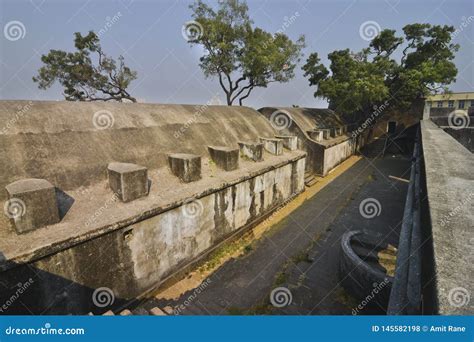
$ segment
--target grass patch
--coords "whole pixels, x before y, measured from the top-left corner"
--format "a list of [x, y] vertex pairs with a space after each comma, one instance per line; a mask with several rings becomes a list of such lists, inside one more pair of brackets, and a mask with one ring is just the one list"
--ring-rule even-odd
[[253, 248], [250, 242], [252, 241], [252, 234], [248, 233], [240, 238], [231, 242], [223, 244], [223, 245], [210, 254], [208, 258], [199, 266], [198, 270], [200, 273], [212, 270], [221, 265], [224, 259], [241, 251], [246, 254], [252, 252]]
[[275, 279], [274, 284], [278, 286], [279, 285], [281, 285], [287, 282], [288, 278], [287, 274], [284, 272], [278, 272], [276, 275]]
[[336, 301], [351, 309], [356, 307], [359, 305], [359, 301], [358, 301], [347, 292], [343, 287], [339, 286], [338, 286], [336, 290], [334, 292], [334, 297], [335, 301]]

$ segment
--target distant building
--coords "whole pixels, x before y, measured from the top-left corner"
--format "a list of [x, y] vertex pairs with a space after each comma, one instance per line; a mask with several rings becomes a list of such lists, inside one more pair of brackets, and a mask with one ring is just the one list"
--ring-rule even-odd
[[473, 111], [474, 109], [474, 92], [457, 92], [459, 93], [438, 94], [427, 97], [425, 101], [424, 114], [424, 118], [435, 115], [445, 115], [452, 111], [456, 110]]

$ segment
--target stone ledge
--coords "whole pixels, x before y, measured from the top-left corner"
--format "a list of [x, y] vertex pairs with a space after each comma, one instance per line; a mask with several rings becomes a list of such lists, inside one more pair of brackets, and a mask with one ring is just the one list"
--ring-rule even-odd
[[[203, 162], [202, 179], [196, 182], [184, 184], [170, 174], [168, 167], [151, 170], [148, 175], [152, 182], [151, 188], [146, 200], [134, 201], [127, 203], [115, 201], [107, 190], [106, 180], [88, 188], [69, 192], [67, 193], [76, 200], [65, 218], [59, 223], [26, 234], [18, 235], [8, 227], [8, 221], [0, 218], [0, 248], [4, 256], [0, 260], [0, 272], [60, 251], [94, 238], [128, 226], [180, 206], [191, 198], [199, 198], [296, 161], [305, 157], [307, 153], [300, 151], [292, 151], [280, 156], [264, 154], [264, 160], [258, 163], [242, 160], [240, 168], [231, 172], [216, 171], [207, 163]], [[159, 184], [160, 192], [154, 191], [153, 184]], [[89, 224], [85, 224], [88, 218], [94, 218]], [[103, 214], [97, 216], [98, 211]]]
[[474, 265], [472, 258], [472, 224], [474, 220], [473, 204], [474, 200], [474, 160], [471, 153], [456, 140], [428, 119], [420, 121], [424, 162], [425, 166], [426, 184], [433, 243], [434, 262], [437, 275], [435, 282], [439, 314], [446, 315], [462, 315], [471, 314], [474, 310], [474, 304], [472, 300], [464, 306], [456, 307], [450, 304], [450, 291], [460, 287], [465, 288], [471, 295], [474, 290], [474, 282], [472, 278], [474, 271]]

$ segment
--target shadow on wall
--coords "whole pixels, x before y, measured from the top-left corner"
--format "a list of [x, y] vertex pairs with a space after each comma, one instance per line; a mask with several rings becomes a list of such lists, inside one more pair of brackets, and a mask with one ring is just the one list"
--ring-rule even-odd
[[[95, 315], [100, 315], [109, 310], [119, 310], [128, 306], [136, 300], [134, 299], [128, 300], [117, 297], [113, 289], [106, 287], [91, 288], [42, 270], [31, 265], [10, 264], [11, 269], [1, 274], [0, 279], [0, 315], [65, 315], [69, 314], [82, 315], [91, 312]], [[5, 256], [0, 251], [0, 259], [5, 261]]]

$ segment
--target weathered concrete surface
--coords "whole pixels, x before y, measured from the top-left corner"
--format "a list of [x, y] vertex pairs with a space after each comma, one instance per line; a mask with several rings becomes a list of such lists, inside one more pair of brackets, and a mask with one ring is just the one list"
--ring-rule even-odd
[[314, 131], [309, 131], [307, 132], [310, 138], [318, 142], [322, 141], [324, 138], [324, 131], [322, 130], [312, 130]]
[[[407, 187], [407, 183], [399, 180], [405, 178], [410, 166], [410, 160], [402, 157], [372, 160], [363, 159], [328, 183], [318, 192], [289, 214], [282, 208], [286, 215], [259, 239], [252, 242], [244, 255], [230, 259], [217, 270], [201, 282], [207, 286], [192, 300], [188, 299], [195, 293], [192, 288], [176, 297], [170, 297], [168, 292], [157, 301], [151, 301], [146, 304], [184, 308], [176, 313], [180, 315], [277, 314], [305, 315], [309, 314], [326, 315], [343, 314], [350, 315], [359, 303], [351, 298], [340, 286], [338, 274], [341, 236], [347, 231], [365, 229], [379, 236], [379, 241], [397, 245]], [[290, 305], [280, 308], [274, 308], [268, 301], [273, 288], [281, 286], [286, 287], [291, 291], [293, 300]], [[370, 197], [376, 198], [381, 204], [381, 214], [371, 219], [365, 218], [359, 213], [360, 202]], [[359, 314], [384, 314], [383, 308], [364, 308]], [[334, 173], [323, 179], [321, 183], [339, 173], [337, 168]], [[399, 179], [388, 178], [393, 175]], [[367, 291], [368, 296], [371, 292], [372, 288]]]
[[136, 164], [113, 162], [107, 166], [109, 185], [112, 190], [122, 202], [129, 202], [147, 195], [148, 191], [148, 175], [147, 168]]
[[260, 140], [263, 144], [265, 150], [272, 154], [277, 155], [281, 155], [283, 152], [283, 142], [281, 139], [271, 138], [265, 138], [261, 137]]
[[348, 139], [330, 147], [328, 147], [324, 150], [323, 169], [328, 171], [331, 170], [339, 164], [350, 156], [356, 153], [357, 144], [356, 143], [356, 139]]
[[321, 130], [323, 133], [323, 139], [330, 139], [331, 137], [331, 129], [321, 129]]
[[[257, 141], [259, 136], [273, 136], [276, 132], [265, 118], [255, 110], [247, 107], [235, 106], [170, 105], [134, 103], [47, 101], [9, 101], [1, 100], [0, 108], [0, 189], [8, 184], [22, 178], [43, 178], [64, 191], [69, 191], [99, 183], [107, 177], [105, 171], [108, 163], [114, 161], [127, 162], [146, 166], [149, 170], [168, 166], [168, 154], [180, 152], [206, 156], [208, 145], [235, 146], [238, 141]], [[0, 191], [0, 200], [4, 200], [6, 196], [5, 191]]]
[[[253, 179], [222, 190], [217, 193], [206, 196], [193, 203], [188, 204], [132, 226], [133, 234], [128, 244], [132, 253], [132, 258], [134, 266], [134, 277], [139, 282], [147, 284], [144, 288], [156, 284], [183, 260], [190, 260], [236, 230], [279, 203], [280, 203], [305, 189], [301, 184], [292, 183], [292, 165], [288, 164], [273, 171], [268, 172]], [[297, 178], [304, 174], [303, 161], [297, 167]], [[177, 230], [170, 227], [181, 227]], [[151, 258], [144, 250], [151, 254]], [[160, 230], [153, 227], [162, 227]]]
[[292, 151], [297, 149], [298, 147], [298, 140], [297, 136], [285, 135], [276, 135], [275, 138], [280, 139], [283, 141], [283, 146], [289, 150]]
[[[342, 134], [336, 137], [334, 133], [337, 127], [342, 133], [342, 127], [348, 124], [340, 115], [329, 109], [305, 108], [287, 108], [265, 107], [258, 110], [270, 121], [275, 112], [287, 113], [289, 117], [286, 125], [279, 130], [279, 135], [293, 135], [298, 137], [298, 148], [304, 150], [308, 153], [306, 164], [307, 171], [324, 176], [328, 174], [330, 170], [355, 153], [358, 148], [363, 146], [367, 140], [368, 130], [353, 138], [350, 134]], [[340, 144], [344, 144], [345, 147], [330, 149]], [[333, 131], [333, 137], [331, 137], [331, 128]], [[321, 133], [312, 133], [310, 132], [323, 132]], [[342, 156], [341, 153], [347, 153]], [[348, 145], [352, 150], [347, 148]], [[278, 124], [274, 125], [278, 128]]]
[[237, 169], [239, 166], [239, 148], [234, 147], [222, 146], [208, 146], [209, 155], [218, 167], [226, 171], [231, 171]]
[[[469, 127], [458, 129], [456, 129], [448, 127], [442, 127], [446, 133], [447, 132], [449, 134], [466, 148], [472, 153], [474, 152], [474, 127]], [[474, 122], [474, 117], [472, 117], [472, 122]]]
[[201, 156], [190, 154], [177, 153], [168, 155], [169, 166], [172, 173], [176, 176], [182, 181], [186, 183], [199, 180], [201, 177]]
[[53, 185], [46, 180], [42, 179], [23, 179], [10, 184], [5, 187], [9, 199], [4, 206], [5, 212], [10, 218], [13, 225], [18, 233], [25, 233], [47, 225], [55, 224], [60, 220], [55, 190]]
[[[183, 184], [165, 168], [150, 171], [152, 190], [157, 183], [160, 191], [151, 191], [148, 197], [127, 203], [111, 200], [104, 191], [106, 185], [101, 183], [84, 194], [73, 193], [76, 201], [63, 221], [56, 225], [45, 227], [41, 234], [32, 233], [15, 237], [11, 232], [1, 230], [0, 249], [4, 255], [1, 265], [3, 269], [10, 268], [0, 274], [0, 280], [5, 286], [13, 288], [18, 282], [25, 282], [24, 277], [31, 274], [41, 274], [33, 288], [22, 296], [22, 302], [28, 303], [34, 313], [86, 313], [92, 310], [99, 310], [91, 300], [94, 289], [106, 286], [113, 290], [117, 303], [132, 299], [156, 285], [165, 278], [194, 260], [224, 239], [268, 213], [296, 194], [304, 190], [304, 152], [294, 151], [281, 156], [266, 155], [263, 162], [242, 161], [242, 169], [226, 172], [217, 169], [208, 162], [204, 162], [201, 180], [191, 183]], [[9, 309], [11, 314], [21, 312], [22, 307], [18, 305]]]
[[241, 157], [247, 158], [256, 162], [262, 161], [263, 159], [263, 143], [255, 142], [238, 142], [239, 146], [241, 155]]
[[240, 169], [227, 172], [218, 169], [208, 161], [203, 161], [202, 170], [202, 178], [198, 181], [185, 184], [181, 183], [179, 179], [171, 175], [167, 167], [149, 170], [149, 178], [151, 185], [148, 196], [128, 203], [122, 203], [109, 191], [106, 179], [94, 186], [67, 192], [68, 196], [74, 199], [74, 203], [60, 223], [42, 228], [40, 231], [34, 231], [27, 234], [17, 235], [9, 224], [6, 215], [0, 215], [0, 250], [3, 256], [0, 260], [0, 269], [10, 268], [9, 262], [22, 263], [30, 261], [101, 235], [121, 228], [179, 206], [186, 200], [192, 198], [197, 198], [243, 181], [300, 159], [305, 156], [304, 152], [298, 151], [292, 151], [280, 156], [274, 156], [267, 153], [263, 162], [243, 161]]
[[390, 121], [396, 122], [397, 131], [401, 131], [418, 123], [423, 117], [424, 100], [422, 99], [413, 102], [411, 106], [407, 110], [399, 111], [395, 111], [391, 110], [392, 107], [390, 101], [385, 102], [385, 107], [374, 108], [373, 112], [369, 114], [377, 118], [377, 119], [371, 130], [370, 140], [385, 135], [388, 129], [388, 125]]
[[439, 313], [461, 315], [474, 313], [474, 304], [472, 297], [474, 290], [474, 240], [472, 231], [474, 219], [474, 160], [472, 154], [453, 138], [429, 120], [422, 120], [421, 125], [421, 132], [425, 167], [427, 192], [431, 221], [434, 259], [436, 275], [435, 279]]

